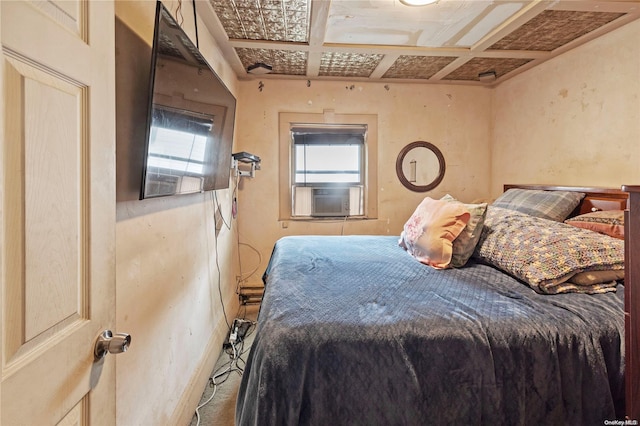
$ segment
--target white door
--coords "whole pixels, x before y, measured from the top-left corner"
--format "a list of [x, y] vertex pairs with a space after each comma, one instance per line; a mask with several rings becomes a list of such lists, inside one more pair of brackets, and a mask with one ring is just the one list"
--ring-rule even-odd
[[112, 1], [39, 0], [0, 0], [0, 42], [2, 46], [0, 73], [2, 100], [0, 107], [2, 147], [0, 154], [0, 224], [1, 342], [0, 425], [115, 424], [115, 356], [109, 355], [101, 362], [94, 362], [93, 345], [100, 331], [114, 326], [115, 278], [115, 146], [114, 11]]

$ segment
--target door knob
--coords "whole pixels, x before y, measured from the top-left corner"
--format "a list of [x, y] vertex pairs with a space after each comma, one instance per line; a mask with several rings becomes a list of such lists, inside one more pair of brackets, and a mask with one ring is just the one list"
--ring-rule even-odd
[[131, 342], [131, 337], [129, 334], [121, 333], [117, 333], [114, 335], [111, 330], [104, 330], [97, 338], [94, 348], [94, 356], [96, 361], [100, 360], [105, 357], [109, 353], [116, 354], [124, 352], [127, 350]]

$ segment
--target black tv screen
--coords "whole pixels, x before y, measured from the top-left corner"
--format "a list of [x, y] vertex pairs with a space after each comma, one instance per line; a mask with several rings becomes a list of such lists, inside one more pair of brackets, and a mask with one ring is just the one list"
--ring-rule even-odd
[[221, 189], [229, 187], [236, 100], [165, 7], [158, 0], [156, 10], [154, 36], [152, 49], [148, 111], [146, 131], [146, 148], [140, 199]]

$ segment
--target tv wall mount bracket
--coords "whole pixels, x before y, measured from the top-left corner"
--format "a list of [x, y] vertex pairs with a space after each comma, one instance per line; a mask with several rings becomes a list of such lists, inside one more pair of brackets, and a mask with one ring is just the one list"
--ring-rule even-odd
[[237, 153], [232, 154], [233, 161], [232, 163], [232, 167], [235, 172], [235, 176], [244, 177], [248, 177], [252, 178], [255, 177], [255, 171], [261, 169], [261, 161], [260, 157], [250, 153], [242, 151]]

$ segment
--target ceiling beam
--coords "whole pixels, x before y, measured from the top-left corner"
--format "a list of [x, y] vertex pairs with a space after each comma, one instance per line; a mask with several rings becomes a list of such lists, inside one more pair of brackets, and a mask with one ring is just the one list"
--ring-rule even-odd
[[213, 37], [224, 57], [238, 77], [247, 74], [242, 63], [236, 53], [234, 48], [230, 43], [226, 33], [210, 2], [206, 2], [206, 5], [197, 9], [198, 14]]
[[375, 79], [382, 78], [382, 77], [401, 55], [392, 53], [388, 53], [390, 54], [386, 54], [368, 78]]
[[322, 47], [324, 42], [331, 1], [332, 0], [313, 0], [311, 4], [310, 30], [309, 38], [307, 62], [307, 76], [312, 78], [318, 76], [320, 68], [322, 56]]

